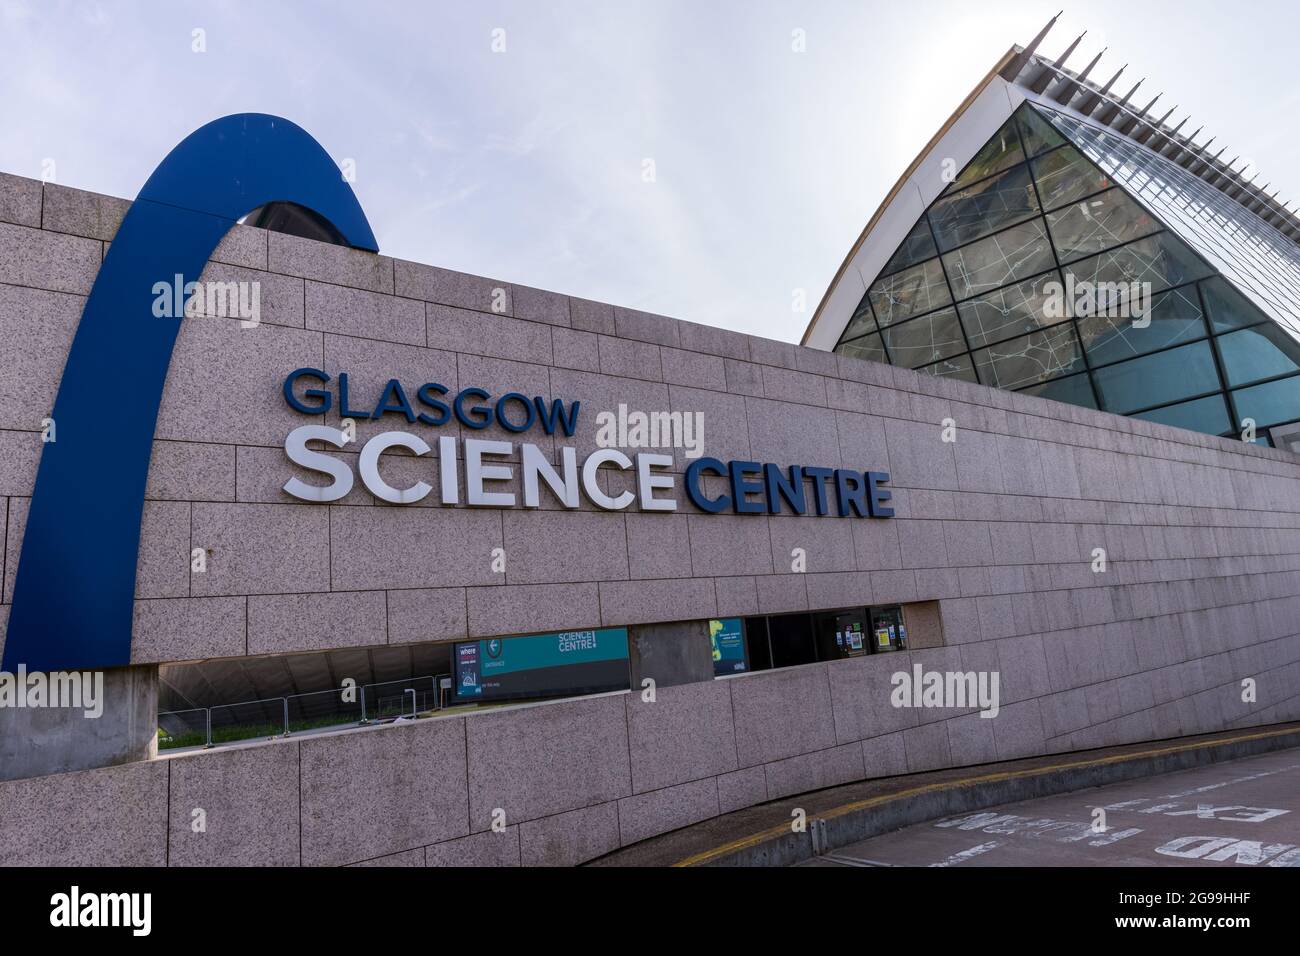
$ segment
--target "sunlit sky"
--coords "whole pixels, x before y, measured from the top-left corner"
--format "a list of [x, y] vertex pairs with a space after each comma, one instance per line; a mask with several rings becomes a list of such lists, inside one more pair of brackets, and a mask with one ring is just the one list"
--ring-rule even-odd
[[[192, 130], [217, 116], [249, 110], [283, 115], [304, 127], [338, 160], [355, 160], [355, 188], [385, 254], [796, 342], [837, 268], [869, 217], [927, 141], [1009, 46], [1030, 41], [1061, 2], [695, 0], [691, 2], [341, 2], [71, 3], [0, 0], [1, 170], [36, 178], [50, 158], [59, 183], [131, 198], [166, 151]], [[1102, 80], [1128, 61], [1121, 89], [1146, 76], [1138, 103], [1163, 90], [1159, 113], [1175, 105], [1221, 144], [1253, 161], [1284, 198], [1300, 197], [1300, 86], [1293, 73], [1299, 15], [1293, 1], [1240, 3], [1241, 16], [1225, 16], [1223, 1], [1097, 0], [1067, 8], [1042, 50], [1055, 56], [1085, 27], [1089, 32], [1069, 65], [1080, 67], [1103, 47], [1110, 47], [1094, 75]], [[194, 52], [194, 30], [202, 30], [206, 52]], [[795, 290], [804, 290], [807, 312], [797, 312]]]

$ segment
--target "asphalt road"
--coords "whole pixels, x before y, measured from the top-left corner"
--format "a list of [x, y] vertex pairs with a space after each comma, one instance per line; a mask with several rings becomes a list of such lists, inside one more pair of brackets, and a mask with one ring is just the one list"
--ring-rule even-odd
[[1088, 866], [1300, 867], [1300, 748], [999, 807], [920, 824], [854, 844], [798, 865], [807, 866]]

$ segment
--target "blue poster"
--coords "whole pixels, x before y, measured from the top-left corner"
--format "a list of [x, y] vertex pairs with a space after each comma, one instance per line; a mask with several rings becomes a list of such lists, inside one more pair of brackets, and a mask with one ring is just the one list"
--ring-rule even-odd
[[744, 640], [743, 620], [739, 618], [709, 620], [709, 626], [715, 677], [745, 672], [747, 668], [747, 658]]

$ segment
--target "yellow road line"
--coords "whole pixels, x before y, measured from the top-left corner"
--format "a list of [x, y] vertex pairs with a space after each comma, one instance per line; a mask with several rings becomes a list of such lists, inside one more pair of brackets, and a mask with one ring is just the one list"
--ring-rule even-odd
[[[928, 784], [893, 793], [885, 794], [848, 803], [816, 815], [821, 819], [832, 819], [867, 808], [936, 791], [1035, 776], [1066, 770], [1106, 765], [1200, 749], [1300, 733], [1300, 726], [1288, 729], [1250, 734], [1207, 742], [1187, 744], [1016, 771], [1006, 771], [962, 779]], [[789, 824], [784, 823], [751, 835], [687, 857], [673, 864], [674, 868], [696, 866], [791, 832]]]

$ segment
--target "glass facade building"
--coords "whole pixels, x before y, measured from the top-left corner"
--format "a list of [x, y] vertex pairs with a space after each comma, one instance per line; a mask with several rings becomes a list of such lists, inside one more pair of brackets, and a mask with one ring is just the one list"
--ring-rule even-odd
[[1195, 430], [1271, 443], [1270, 428], [1300, 421], [1300, 247], [1236, 202], [1182, 167], [1131, 140], [1068, 114], [1027, 102], [1022, 104], [928, 208], [868, 287], [835, 347], [835, 352]]

